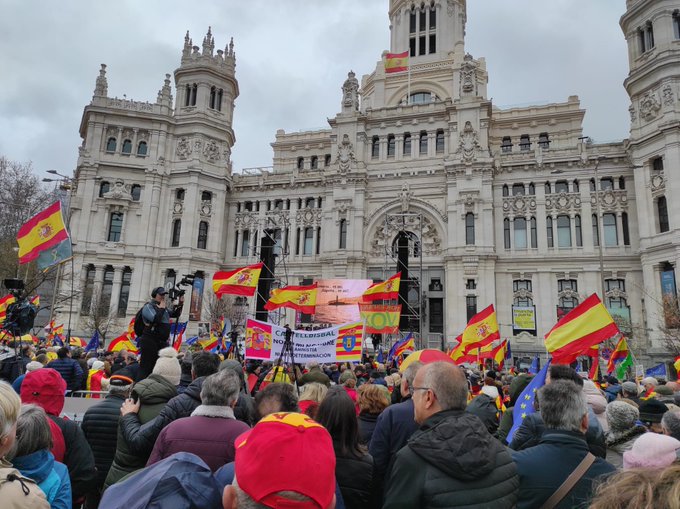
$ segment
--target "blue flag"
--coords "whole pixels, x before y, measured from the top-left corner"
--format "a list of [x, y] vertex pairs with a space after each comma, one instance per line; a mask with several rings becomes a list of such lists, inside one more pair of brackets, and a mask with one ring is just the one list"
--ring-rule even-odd
[[199, 337], [198, 336], [194, 336], [188, 339], [184, 342], [188, 345], [192, 345], [196, 343], [198, 341]]
[[507, 436], [507, 444], [511, 443], [514, 435], [521, 425], [524, 419], [529, 415], [535, 413], [534, 403], [537, 391], [544, 385], [547, 374], [551, 361], [548, 361], [538, 374], [534, 377], [518, 398], [513, 409], [513, 425]]
[[653, 377], [660, 376], [665, 377], [667, 376], [666, 367], [665, 363], [661, 363], [646, 370], [645, 371], [645, 376], [649, 377]]
[[85, 352], [96, 351], [99, 347], [99, 334], [98, 330], [95, 330], [94, 334], [85, 348]]
[[577, 362], [577, 365], [575, 371], [578, 373], [580, 373], [584, 371], [582, 365], [580, 358]]
[[394, 359], [398, 349], [399, 349], [405, 345], [410, 341], [412, 337], [412, 333], [409, 333], [407, 336], [400, 340], [399, 340], [393, 345], [388, 354], [387, 360], [389, 361]]
[[382, 348], [379, 351], [378, 356], [377, 354], [376, 362], [381, 363], [385, 362], [384, 361], [383, 353]]
[[529, 369], [529, 373], [533, 374], [537, 374], [539, 371], [539, 357], [537, 354], [536, 356], [533, 360], [531, 365]]
[[54, 336], [52, 340], [52, 345], [55, 346], [59, 346], [63, 347], [64, 345], [62, 338], [61, 338], [58, 334]]

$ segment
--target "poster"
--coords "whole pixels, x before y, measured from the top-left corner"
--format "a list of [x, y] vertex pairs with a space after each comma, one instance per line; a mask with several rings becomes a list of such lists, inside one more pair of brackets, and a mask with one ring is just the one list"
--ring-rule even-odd
[[201, 321], [201, 315], [203, 295], [204, 285], [205, 281], [203, 277], [196, 276], [193, 282], [189, 314], [189, 320], [194, 321]]
[[[341, 357], [343, 361], [353, 361], [356, 357], [358, 351], [359, 361], [363, 342], [363, 326], [360, 322], [356, 322], [314, 331], [294, 330], [292, 337], [294, 362], [302, 364], [314, 361], [325, 363], [336, 362], [337, 357]], [[281, 355], [285, 339], [286, 328], [272, 324], [248, 318], [246, 325], [246, 359], [254, 359], [276, 361]]]
[[361, 320], [358, 305], [361, 300], [363, 294], [368, 288], [372, 284], [372, 280], [330, 279], [322, 279], [316, 280], [317, 286], [317, 301], [315, 311], [314, 320], [316, 323], [337, 325]]
[[532, 306], [527, 307], [513, 306], [512, 310], [513, 314], [513, 329], [518, 330], [525, 330], [532, 331], [536, 329], [535, 316], [535, 308]]
[[399, 329], [399, 324], [401, 312], [401, 305], [388, 305], [366, 304], [359, 304], [361, 319], [365, 321], [366, 327], [365, 331], [368, 335], [372, 333], [379, 334], [396, 334]]

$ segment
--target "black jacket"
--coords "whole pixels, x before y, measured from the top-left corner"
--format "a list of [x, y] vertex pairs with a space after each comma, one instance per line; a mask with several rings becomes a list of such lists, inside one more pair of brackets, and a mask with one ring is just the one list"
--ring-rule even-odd
[[85, 437], [83, 432], [77, 423], [48, 414], [48, 416], [60, 429], [64, 438], [65, 446], [65, 454], [63, 462], [68, 469], [71, 483], [72, 500], [77, 500], [93, 490], [93, 483], [96, 477], [95, 462], [91, 448]]
[[488, 431], [493, 434], [497, 431], [499, 423], [498, 413], [498, 409], [494, 400], [486, 394], [482, 393], [475, 397], [466, 407], [466, 411], [478, 417], [483, 423]]
[[436, 413], [424, 422], [408, 441], [408, 445], [398, 452], [387, 485], [383, 509], [442, 508], [488, 508], [501, 509], [514, 507], [518, 497], [519, 479], [515, 465], [507, 449], [487, 431], [481, 421], [475, 416], [462, 410], [447, 410]]
[[358, 425], [360, 438], [360, 442], [366, 446], [370, 442], [377, 423], [377, 420], [380, 414], [372, 414], [365, 412], [361, 412], [358, 417]]
[[[536, 412], [527, 416], [515, 433], [509, 447], [514, 450], [523, 450], [534, 446], [538, 444], [545, 430], [545, 426], [540, 412]], [[589, 406], [589, 426], [586, 435], [586, 440], [591, 453], [598, 457], [602, 458], [606, 458], [606, 450], [605, 437], [599, 422], [591, 408]]]
[[[550, 497], [576, 468], [586, 455], [589, 449], [582, 433], [559, 430], [545, 430], [539, 444], [526, 450], [511, 452], [520, 477], [520, 489], [517, 509], [525, 509], [541, 507], [546, 500]], [[615, 468], [601, 458], [597, 459], [556, 508], [563, 509], [586, 507], [592, 494], [593, 482], [596, 478], [614, 472]]]
[[369, 454], [365, 454], [360, 458], [336, 455], [336, 480], [340, 489], [345, 505], [347, 509], [361, 509], [375, 507], [374, 502], [374, 495], [373, 462], [372, 458]]
[[92, 450], [97, 471], [96, 482], [96, 487], [101, 490], [115, 454], [117, 430], [120, 417], [120, 409], [124, 400], [122, 395], [109, 395], [101, 402], [88, 409], [84, 414], [81, 428]]
[[155, 443], [156, 439], [164, 427], [174, 420], [185, 417], [189, 417], [195, 408], [201, 404], [200, 393], [205, 377], [199, 377], [190, 384], [186, 391], [171, 399], [156, 418], [142, 425], [138, 415], [134, 413], [127, 414], [121, 418], [120, 424], [123, 437], [129, 449], [132, 454], [149, 456]]

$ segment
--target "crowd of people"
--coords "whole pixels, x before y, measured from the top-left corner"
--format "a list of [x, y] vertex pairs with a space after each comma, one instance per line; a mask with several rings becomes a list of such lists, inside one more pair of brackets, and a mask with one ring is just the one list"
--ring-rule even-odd
[[[465, 369], [446, 362], [411, 363], [404, 369], [368, 358], [366, 363], [311, 364], [278, 371], [270, 363], [242, 362], [200, 350], [178, 352], [171, 347], [161, 349], [148, 375], [140, 371], [138, 356], [123, 351], [88, 354], [67, 348], [34, 351], [27, 349], [10, 362], [23, 366], [0, 371], [0, 506], [4, 508], [134, 508], [138, 507], [207, 508], [263, 507], [366, 508], [557, 508], [678, 507], [680, 490], [680, 388], [677, 383], [647, 377], [641, 381], [585, 380], [568, 365], [552, 365], [529, 410], [524, 396], [535, 375], [504, 370]], [[62, 415], [68, 393], [90, 388], [91, 404], [79, 423]]]

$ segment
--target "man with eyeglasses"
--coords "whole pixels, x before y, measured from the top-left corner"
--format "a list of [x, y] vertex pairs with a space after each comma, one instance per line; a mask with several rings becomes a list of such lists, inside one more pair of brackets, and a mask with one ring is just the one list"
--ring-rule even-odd
[[488, 431], [479, 418], [465, 411], [468, 393], [467, 382], [463, 371], [456, 366], [442, 361], [426, 365], [417, 371], [412, 388], [415, 421], [421, 426], [397, 454], [390, 476], [387, 482], [384, 509], [459, 507], [493, 507], [497, 509], [514, 507], [518, 498], [519, 478], [510, 454]]

